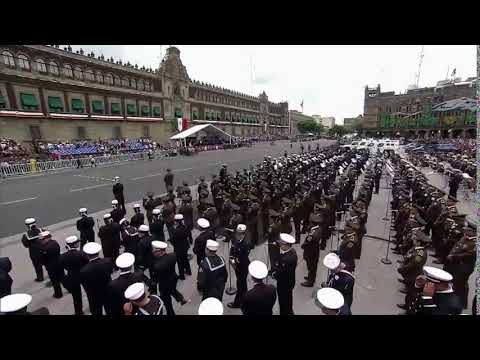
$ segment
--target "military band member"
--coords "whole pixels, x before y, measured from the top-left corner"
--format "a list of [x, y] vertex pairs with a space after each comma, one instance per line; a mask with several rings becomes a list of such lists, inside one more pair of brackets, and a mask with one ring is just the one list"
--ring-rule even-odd
[[120, 237], [120, 226], [118, 223], [122, 218], [118, 219], [118, 222], [114, 222], [112, 218], [111, 214], [107, 213], [108, 214], [104, 214], [104, 219], [105, 225], [101, 226], [99, 230], [98, 235], [101, 241], [103, 253], [104, 257], [113, 259], [112, 261], [118, 257], [119, 253], [121, 240]]
[[209, 316], [218, 315], [223, 315], [223, 305], [221, 301], [214, 297], [210, 297], [203, 300], [200, 305], [198, 311], [198, 315], [211, 315]]
[[264, 280], [268, 275], [268, 268], [263, 262], [256, 260], [249, 263], [248, 270], [250, 275], [254, 283], [253, 287], [249, 290], [248, 290], [243, 299], [241, 307], [243, 315], [252, 316], [272, 316], [274, 307], [277, 297], [275, 285], [265, 284]]
[[146, 211], [147, 220], [149, 225], [151, 225], [153, 216], [152, 212], [158, 204], [157, 200], [153, 198], [154, 196], [153, 192], [148, 192], [146, 197], [143, 198], [143, 206]]
[[193, 252], [196, 256], [197, 262], [198, 267], [205, 257], [205, 251], [207, 240], [212, 238], [213, 235], [209, 228], [210, 228], [210, 222], [203, 218], [197, 219], [197, 224], [199, 228], [201, 233], [197, 237], [194, 242]]
[[250, 250], [250, 246], [245, 240], [247, 227], [243, 224], [239, 224], [236, 229], [235, 235], [230, 250], [230, 261], [235, 271], [236, 277], [236, 284], [237, 290], [234, 301], [227, 304], [228, 307], [233, 308], [240, 308], [242, 304], [244, 295], [247, 291], [247, 285], [248, 267], [250, 263], [249, 256]]
[[112, 200], [111, 205], [112, 203], [112, 210], [110, 213], [111, 217], [114, 222], [118, 224], [120, 220], [124, 217], [126, 212], [124, 212], [122, 208], [119, 205], [119, 204], [118, 200]]
[[41, 260], [46, 269], [53, 287], [54, 293], [53, 297], [58, 299], [63, 297], [63, 294], [61, 284], [63, 280], [64, 276], [64, 272], [62, 268], [59, 263], [60, 251], [60, 247], [57, 241], [52, 239], [52, 237], [49, 231], [42, 231], [39, 235], [39, 244], [41, 251]]
[[150, 234], [148, 225], [141, 225], [138, 230], [138, 236], [139, 238], [137, 250], [136, 267], [139, 270], [143, 272], [148, 269], [149, 269], [151, 265], [152, 255], [151, 247], [152, 237]]
[[94, 227], [95, 223], [93, 217], [87, 215], [87, 208], [82, 208], [78, 210], [81, 217], [76, 224], [77, 229], [80, 233], [80, 238], [81, 246], [85, 245], [88, 242], [95, 242], [95, 236]]
[[189, 241], [189, 234], [192, 234], [183, 223], [184, 217], [182, 214], [175, 214], [175, 227], [173, 231], [173, 235], [171, 240], [176, 258], [177, 264], [179, 271], [179, 279], [185, 280], [185, 274], [192, 275], [192, 274], [188, 257]]
[[165, 240], [164, 230], [165, 224], [160, 209], [156, 208], [152, 210], [152, 219], [151, 223], [149, 227], [151, 235], [154, 240], [163, 241]]
[[320, 251], [320, 242], [322, 239], [322, 229], [320, 226], [322, 220], [321, 216], [317, 215], [311, 215], [311, 221], [312, 225], [309, 230], [306, 237], [304, 242], [301, 246], [303, 250], [303, 257], [306, 262], [308, 272], [306, 277], [305, 275], [305, 282], [301, 283], [302, 286], [307, 287], [313, 287], [315, 282]]
[[329, 287], [325, 287], [320, 289], [316, 292], [316, 297], [315, 299], [317, 304], [321, 309], [322, 313], [325, 315], [350, 315], [348, 307], [345, 303], [343, 296], [338, 290]]
[[326, 283], [322, 284], [322, 287], [327, 287], [335, 289], [341, 292], [345, 301], [348, 311], [348, 315], [351, 315], [351, 309], [353, 301], [353, 291], [355, 282], [355, 278], [353, 274], [345, 269], [345, 265], [341, 263], [339, 256], [334, 253], [330, 253], [325, 256], [323, 262], [324, 266], [328, 268], [330, 272]]
[[24, 247], [28, 248], [31, 261], [35, 271], [36, 275], [35, 281], [40, 282], [44, 281], [43, 270], [43, 266], [41, 260], [41, 251], [39, 243], [39, 236], [41, 229], [37, 227], [35, 218], [25, 218], [25, 224], [27, 228], [27, 232], [23, 235], [21, 240]]
[[198, 270], [197, 285], [198, 290], [202, 292], [203, 296], [203, 300], [210, 297], [214, 297], [221, 301], [222, 301], [225, 286], [228, 276], [224, 259], [216, 254], [219, 246], [218, 242], [208, 239], [206, 245], [206, 256], [201, 262]]
[[130, 253], [134, 256], [137, 256], [139, 238], [138, 233], [138, 229], [129, 224], [125, 218], [121, 220], [119, 224], [121, 229], [121, 244], [124, 248], [124, 252]]
[[124, 294], [127, 301], [123, 307], [125, 315], [129, 316], [132, 315], [165, 315], [165, 308], [163, 302], [159, 296], [151, 294], [148, 294], [145, 284], [141, 282], [132, 284], [128, 287]]
[[144, 215], [141, 211], [140, 204], [134, 204], [133, 207], [135, 214], [131, 217], [130, 221], [130, 225], [138, 229], [139, 226], [144, 224], [145, 220], [145, 216]]

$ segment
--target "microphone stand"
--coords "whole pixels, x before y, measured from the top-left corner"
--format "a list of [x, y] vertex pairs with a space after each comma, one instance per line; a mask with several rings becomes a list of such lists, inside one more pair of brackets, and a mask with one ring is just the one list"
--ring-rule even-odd
[[[388, 216], [388, 211], [390, 204], [390, 199], [391, 191], [388, 191], [387, 204], [385, 216], [381, 219], [385, 221], [387, 221], [391, 219]], [[387, 176], [387, 189], [388, 187], [388, 174]], [[388, 190], [390, 190], [389, 188]]]
[[226, 256], [228, 259], [228, 270], [229, 282], [229, 286], [225, 291], [226, 294], [229, 295], [233, 295], [235, 294], [237, 290], [232, 286], [231, 267], [230, 256], [230, 239], [227, 243], [227, 246], [228, 256]]
[[[388, 265], [392, 264], [391, 260], [388, 258], [390, 246], [391, 240], [391, 228], [392, 224], [390, 223], [388, 240], [387, 249], [385, 258], [382, 258], [381, 261], [384, 264]], [[397, 212], [397, 210], [392, 210], [392, 214], [394, 212]], [[393, 219], [393, 216], [392, 217]]]

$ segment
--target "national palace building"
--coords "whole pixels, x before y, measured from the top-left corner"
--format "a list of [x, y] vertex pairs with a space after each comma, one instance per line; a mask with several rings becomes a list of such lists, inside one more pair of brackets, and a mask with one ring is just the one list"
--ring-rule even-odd
[[254, 136], [264, 134], [279, 134], [288, 135], [290, 131], [288, 102], [274, 103], [269, 101], [265, 92], [256, 97], [190, 79], [180, 57], [180, 50], [174, 46], [168, 48], [159, 68], [154, 70], [85, 52], [81, 49], [74, 52], [70, 46], [62, 49], [58, 46], [30, 45], [0, 46], [0, 137], [12, 138], [24, 142], [40, 139], [45, 141], [149, 137], [159, 142], [164, 142], [176, 132], [176, 118], [186, 118], [189, 125], [211, 123], [234, 136]]

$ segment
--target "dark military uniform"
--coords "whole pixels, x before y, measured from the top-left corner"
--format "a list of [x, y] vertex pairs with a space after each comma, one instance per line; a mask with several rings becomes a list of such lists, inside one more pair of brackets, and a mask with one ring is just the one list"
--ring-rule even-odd
[[110, 214], [113, 221], [113, 222], [118, 223], [121, 221], [124, 216], [126, 212], [119, 207], [115, 208], [110, 212]]
[[32, 227], [23, 235], [21, 240], [24, 247], [28, 248], [30, 257], [34, 268], [36, 273], [36, 281], [43, 281], [44, 278], [43, 273], [43, 269], [41, 259], [41, 251], [39, 241], [39, 235], [41, 230], [36, 227]]
[[412, 247], [405, 255], [403, 264], [399, 267], [398, 272], [403, 276], [406, 287], [405, 307], [410, 309], [412, 303], [415, 299], [416, 294], [415, 283], [416, 277], [423, 273], [422, 272], [423, 267], [426, 263], [427, 259], [427, 252], [423, 246], [417, 247]]
[[11, 294], [11, 290], [13, 281], [9, 274], [9, 273], [12, 269], [12, 265], [10, 259], [7, 257], [0, 257], [0, 298]]
[[156, 218], [154, 217], [150, 226], [149, 229], [152, 236], [153, 240], [161, 241], [165, 241], [164, 228], [165, 224], [162, 218], [160, 217]]
[[126, 213], [125, 204], [124, 189], [123, 184], [122, 184], [119, 182], [114, 184], [112, 190], [114, 197], [118, 202], [121, 209], [124, 214]]
[[237, 290], [235, 298], [233, 302], [233, 306], [239, 306], [242, 304], [243, 298], [247, 290], [247, 285], [248, 267], [250, 263], [249, 256], [250, 251], [250, 247], [248, 243], [244, 239], [241, 241], [233, 241], [230, 250], [230, 260], [233, 264], [236, 276], [236, 282]]
[[173, 246], [179, 271], [179, 279], [185, 279], [185, 274], [192, 275], [188, 257], [189, 241], [189, 235], [191, 233], [184, 224], [180, 224], [174, 229], [173, 234], [171, 241]]
[[105, 291], [106, 295], [105, 310], [107, 315], [120, 316], [124, 314], [123, 306], [127, 301], [124, 294], [127, 288], [131, 285], [138, 282], [145, 282], [146, 276], [141, 272], [132, 272], [128, 271], [120, 274], [118, 278], [111, 280], [107, 286]]
[[288, 251], [279, 253], [279, 257], [273, 268], [273, 276], [277, 281], [277, 290], [280, 309], [280, 315], [294, 315], [293, 308], [293, 289], [295, 285], [295, 271], [297, 264], [297, 255], [295, 249], [291, 248]]
[[167, 172], [167, 173], [164, 177], [164, 181], [167, 192], [168, 191], [171, 189], [173, 189], [173, 182], [174, 176], [171, 172]]
[[353, 290], [355, 282], [355, 278], [354, 278], [353, 274], [346, 270], [340, 270], [339, 272], [331, 273], [328, 278], [327, 282], [327, 286], [335, 289], [342, 293], [345, 303], [350, 311], [353, 301]]
[[355, 264], [356, 242], [356, 237], [355, 233], [346, 233], [342, 238], [338, 251], [338, 255], [343, 263], [346, 265], [346, 270], [353, 272], [355, 269]]
[[142, 271], [142, 272], [150, 268], [151, 264], [152, 254], [152, 245], [151, 247], [152, 237], [149, 235], [146, 236], [142, 237], [141, 236], [138, 242], [137, 251], [138, 258], [136, 258], [135, 264], [136, 268]]
[[77, 229], [80, 233], [80, 238], [81, 246], [85, 245], [88, 242], [94, 242], [95, 240], [95, 236], [94, 227], [95, 223], [93, 217], [84, 215], [86, 216], [82, 216], [79, 220], [78, 219], [76, 225]]
[[147, 220], [149, 224], [149, 226], [152, 222], [153, 215], [152, 212], [158, 204], [158, 200], [154, 199], [152, 198], [154, 197], [143, 198], [143, 207], [145, 208], [146, 212]]
[[206, 243], [208, 239], [213, 239], [213, 234], [211, 230], [205, 230], [207, 231], [202, 231], [197, 237], [194, 242], [193, 253], [196, 255], [197, 259], [197, 263], [199, 267], [201, 263], [205, 257], [205, 253]]
[[205, 257], [201, 262], [198, 271], [197, 284], [198, 290], [203, 293], [202, 301], [210, 297], [214, 297], [221, 301], [222, 301], [225, 286], [228, 276], [224, 259], [215, 254]]
[[59, 265], [66, 273], [66, 274], [63, 280], [63, 285], [72, 295], [75, 313], [77, 315], [83, 315], [82, 293], [80, 283], [80, 272], [83, 267], [89, 263], [89, 261], [87, 257], [81, 250], [72, 248], [59, 256]]
[[114, 269], [113, 262], [108, 258], [97, 258], [92, 260], [80, 270], [80, 282], [87, 294], [91, 315], [102, 315], [102, 309], [105, 305], [106, 301], [106, 290], [107, 286], [111, 280], [111, 275]]
[[137, 212], [132, 216], [130, 221], [130, 225], [138, 229], [139, 226], [144, 224], [145, 218], [144, 214], [140, 212]]
[[440, 292], [436, 292], [432, 298], [423, 298], [420, 294], [420, 300], [419, 298], [416, 314], [421, 315], [458, 315], [462, 313], [462, 306], [461, 301], [457, 295], [451, 289], [450, 291]]
[[98, 235], [101, 241], [102, 249], [104, 257], [110, 258], [114, 261], [118, 257], [119, 253], [121, 239], [120, 238], [120, 226], [117, 222], [113, 222], [102, 226], [99, 230]]
[[273, 308], [275, 304], [277, 297], [276, 290], [275, 286], [261, 282], [262, 283], [257, 283], [249, 290], [247, 292], [243, 298], [241, 308], [243, 315], [252, 316], [272, 316], [273, 312]]
[[60, 251], [60, 247], [57, 241], [51, 239], [41, 245], [41, 260], [46, 269], [52, 284], [54, 291], [54, 298], [60, 298], [63, 296], [62, 292], [61, 283], [64, 277], [64, 272], [62, 268], [59, 263]]
[[302, 245], [303, 253], [303, 257], [306, 262], [307, 266], [308, 273], [306, 278], [307, 282], [302, 284], [305, 286], [311, 286], [315, 283], [318, 263], [320, 251], [320, 243], [322, 236], [322, 231], [321, 226], [317, 225], [312, 227], [306, 237], [305, 241]]
[[138, 246], [139, 239], [138, 234], [138, 229], [131, 225], [129, 225], [121, 231], [122, 243], [124, 247], [124, 251], [132, 254], [137, 258]]

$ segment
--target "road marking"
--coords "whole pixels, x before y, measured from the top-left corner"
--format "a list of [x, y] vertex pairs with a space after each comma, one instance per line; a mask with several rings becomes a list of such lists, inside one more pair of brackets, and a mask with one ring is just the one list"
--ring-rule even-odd
[[101, 177], [94, 176], [82, 175], [73, 175], [76, 177], [88, 178], [89, 179], [105, 181], [110, 181], [114, 182], [115, 181], [114, 179], [110, 179]]
[[[134, 181], [142, 179], [154, 177], [164, 175], [167, 173], [165, 172], [161, 172], [163, 173], [159, 173], [151, 174], [139, 177], [131, 178], [130, 180]], [[177, 173], [187, 171], [194, 169], [192, 166], [191, 168], [177, 169], [172, 171], [173, 173]]]
[[0, 205], [8, 205], [17, 203], [36, 199], [39, 197], [32, 197], [30, 198], [22, 199], [13, 201], [5, 202], [0, 203]]
[[76, 192], [81, 191], [88, 190], [101, 187], [108, 186], [112, 186], [112, 184], [108, 183], [106, 184], [102, 184], [86, 187], [74, 189], [71, 189], [70, 192]]

